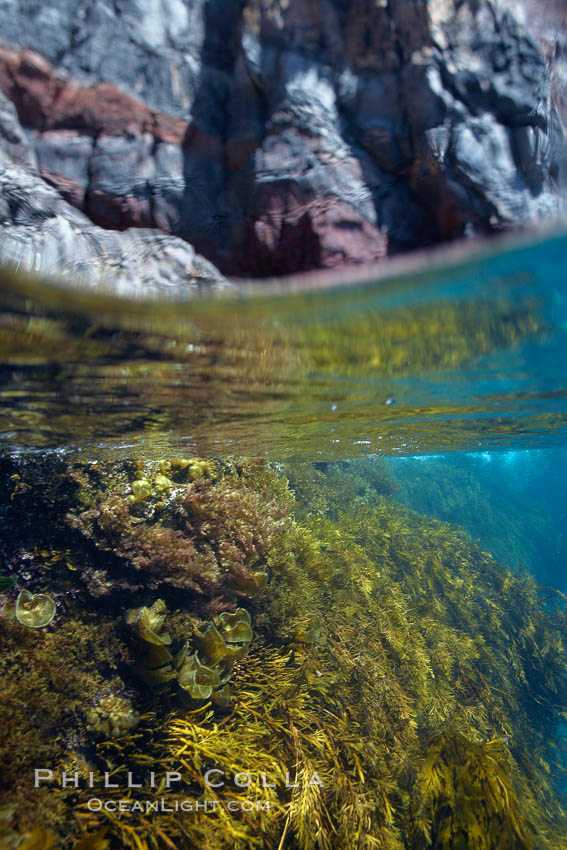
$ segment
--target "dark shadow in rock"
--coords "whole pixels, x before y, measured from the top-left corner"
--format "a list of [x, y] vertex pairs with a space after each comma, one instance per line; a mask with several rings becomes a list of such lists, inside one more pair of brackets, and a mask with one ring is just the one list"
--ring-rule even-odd
[[233, 90], [234, 68], [238, 53], [242, 17], [245, 1], [209, 0], [204, 9], [205, 21], [205, 35], [201, 51], [200, 74], [192, 107], [192, 117], [183, 141], [183, 195], [180, 203], [178, 235], [192, 243], [197, 250], [229, 274], [235, 272], [231, 249], [233, 235], [240, 213], [239, 209], [230, 205], [227, 192], [229, 173], [226, 150], [230, 119], [229, 108]]

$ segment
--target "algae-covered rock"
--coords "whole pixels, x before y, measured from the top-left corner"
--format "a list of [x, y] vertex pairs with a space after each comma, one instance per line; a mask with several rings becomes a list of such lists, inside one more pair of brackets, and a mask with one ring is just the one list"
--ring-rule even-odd
[[32, 628], [41, 628], [49, 624], [55, 616], [56, 610], [56, 606], [54, 601], [48, 594], [32, 594], [27, 590], [23, 589], [20, 593], [17, 598], [15, 611], [17, 620], [23, 625]]
[[[59, 824], [70, 837], [76, 831], [68, 819], [72, 809], [66, 800], [67, 791], [60, 789], [60, 794], [52, 794], [50, 789], [34, 786], [34, 770], [39, 767], [51, 768], [56, 776], [58, 770], [88, 770], [93, 734], [88, 727], [88, 713], [105, 697], [115, 695], [129, 700], [131, 695], [117, 673], [117, 668], [127, 657], [127, 649], [119, 634], [115, 617], [100, 610], [94, 612], [85, 610], [68, 600], [65, 618], [49, 629], [25, 628], [14, 618], [0, 617], [0, 761], [2, 765], [0, 776], [0, 806], [17, 803], [12, 827], [21, 836], [36, 826]], [[56, 847], [65, 847], [58, 834]]]
[[134, 708], [131, 701], [127, 698], [113, 694], [111, 694], [100, 699], [87, 714], [88, 729], [103, 736], [116, 738], [127, 734], [137, 726], [140, 720], [140, 715]]
[[[76, 474], [83, 488], [75, 508], [67, 513], [68, 525], [96, 548], [98, 554], [106, 552], [107, 574], [136, 570], [139, 576], [131, 576], [131, 585], [143, 583], [145, 590], [158, 589], [164, 585], [198, 593], [204, 599], [217, 600], [209, 611], [202, 611], [206, 618], [234, 604], [240, 596], [256, 596], [266, 587], [270, 561], [277, 559], [284, 544], [285, 530], [290, 520], [286, 507], [274, 499], [270, 490], [277, 478], [265, 475], [266, 467], [252, 463], [238, 468], [216, 465], [212, 461], [193, 458], [186, 461], [162, 461], [158, 463], [96, 465]], [[256, 486], [263, 475], [267, 479], [265, 487]], [[88, 578], [92, 587], [92, 568]]]

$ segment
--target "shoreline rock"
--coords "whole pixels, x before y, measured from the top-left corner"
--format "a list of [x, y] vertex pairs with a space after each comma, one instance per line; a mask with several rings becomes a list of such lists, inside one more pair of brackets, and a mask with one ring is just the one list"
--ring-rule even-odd
[[[13, 216], [13, 192], [33, 193], [44, 205], [41, 221], [57, 217], [83, 233], [79, 260], [100, 262], [100, 250], [84, 248], [94, 232], [117, 255], [132, 253], [140, 228], [150, 257], [152, 239], [158, 251], [197, 251], [211, 263], [203, 277], [220, 282], [224, 275], [259, 277], [374, 263], [401, 252], [437, 245], [469, 234], [486, 235], [555, 216], [563, 208], [558, 186], [565, 154], [560, 115], [553, 101], [550, 69], [542, 52], [504, 0], [457, 3], [451, 0], [370, 3], [357, 0], [346, 9], [340, 0], [223, 2], [216, 0], [166, 0], [164, 14], [158, 16], [150, 0], [77, 4], [77, 0], [51, 0], [33, 13], [18, 2], [3, 29], [6, 46], [0, 49], [0, 89], [11, 104], [0, 105], [0, 145], [5, 188], [0, 195], [2, 222], [13, 235], [0, 239], [0, 255], [12, 258], [16, 239], [20, 261], [30, 268], [34, 239], [50, 257], [49, 267], [75, 255], [62, 249], [63, 231]], [[180, 263], [158, 262], [161, 277], [175, 287]]]

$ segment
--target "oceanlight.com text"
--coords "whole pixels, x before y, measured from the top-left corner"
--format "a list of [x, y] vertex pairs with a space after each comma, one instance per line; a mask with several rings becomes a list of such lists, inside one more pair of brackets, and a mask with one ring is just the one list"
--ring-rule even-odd
[[107, 811], [118, 814], [123, 813], [137, 813], [146, 815], [154, 813], [197, 812], [216, 813], [222, 810], [230, 812], [263, 812], [270, 811], [271, 805], [270, 800], [259, 800], [230, 798], [225, 800], [205, 799], [188, 799], [175, 800], [160, 798], [156, 800], [129, 799], [117, 800], [103, 800], [95, 797], [88, 800], [87, 807], [91, 812]]

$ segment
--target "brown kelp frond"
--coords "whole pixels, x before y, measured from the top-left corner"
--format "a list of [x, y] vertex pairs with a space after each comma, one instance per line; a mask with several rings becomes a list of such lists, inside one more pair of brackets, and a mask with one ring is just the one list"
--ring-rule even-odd
[[458, 734], [438, 733], [430, 741], [416, 781], [416, 811], [414, 817], [415, 847], [434, 847], [443, 850], [459, 846], [485, 850], [496, 847], [505, 850], [525, 850], [535, 846], [536, 830], [530, 819], [535, 809], [533, 799], [524, 784], [521, 803], [513, 779], [518, 780], [511, 756], [503, 741], [477, 742]]

